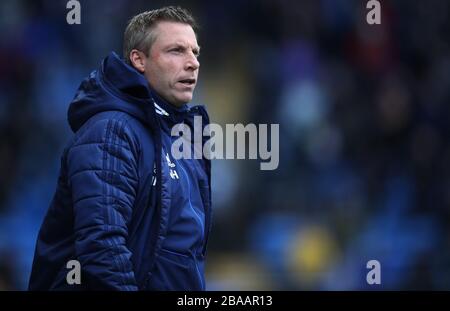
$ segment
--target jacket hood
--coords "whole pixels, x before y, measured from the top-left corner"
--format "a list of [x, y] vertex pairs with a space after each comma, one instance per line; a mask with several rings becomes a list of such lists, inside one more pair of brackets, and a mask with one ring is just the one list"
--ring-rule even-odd
[[102, 62], [100, 68], [91, 72], [89, 76], [82, 81], [69, 107], [68, 114], [68, 122], [73, 132], [75, 132], [91, 117], [100, 112], [113, 110], [125, 112], [144, 122], [148, 122], [150, 115], [157, 113], [167, 118], [170, 123], [177, 123], [185, 118], [189, 110], [188, 105], [184, 105], [178, 108], [171, 105], [166, 102], [155, 93], [150, 87], [145, 77], [134, 68], [123, 61], [115, 52], [111, 52]]

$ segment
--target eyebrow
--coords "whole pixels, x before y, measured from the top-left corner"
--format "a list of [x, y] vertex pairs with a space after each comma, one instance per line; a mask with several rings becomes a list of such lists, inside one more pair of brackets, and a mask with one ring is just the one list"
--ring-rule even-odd
[[[170, 48], [179, 47], [186, 48], [186, 45], [185, 44], [180, 42], [175, 42], [177, 43], [173, 43], [169, 45], [168, 46], [169, 50]], [[193, 52], [194, 52], [198, 53], [199, 55], [201, 47], [199, 46], [192, 48]]]

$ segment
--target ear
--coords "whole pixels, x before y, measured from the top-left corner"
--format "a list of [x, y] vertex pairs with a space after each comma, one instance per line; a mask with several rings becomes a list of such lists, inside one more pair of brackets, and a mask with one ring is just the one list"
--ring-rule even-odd
[[133, 67], [137, 69], [140, 73], [144, 73], [145, 69], [146, 59], [146, 57], [144, 53], [136, 49], [134, 49], [130, 52], [129, 59], [130, 57], [130, 61]]

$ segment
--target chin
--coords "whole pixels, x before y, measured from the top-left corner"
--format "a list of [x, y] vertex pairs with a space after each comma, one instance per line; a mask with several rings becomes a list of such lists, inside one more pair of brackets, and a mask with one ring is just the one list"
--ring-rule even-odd
[[192, 96], [185, 96], [177, 98], [177, 100], [180, 104], [180, 105], [189, 103], [192, 99]]

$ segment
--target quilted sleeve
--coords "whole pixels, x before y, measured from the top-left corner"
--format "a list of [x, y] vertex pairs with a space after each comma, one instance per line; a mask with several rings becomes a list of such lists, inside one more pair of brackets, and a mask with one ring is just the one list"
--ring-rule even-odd
[[88, 128], [71, 148], [67, 154], [67, 162], [68, 176], [73, 202], [75, 241], [75, 248], [76, 256], [81, 265], [82, 282], [90, 289], [97, 290], [138, 290], [133, 270], [131, 259], [132, 254], [127, 246], [128, 226], [132, 213], [132, 209], [136, 194], [138, 181], [137, 162], [137, 145], [136, 140], [124, 121], [108, 119], [97, 121]]

